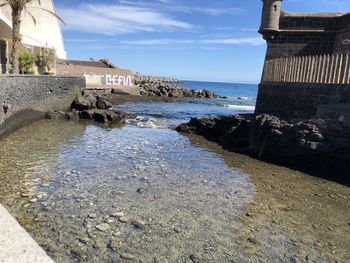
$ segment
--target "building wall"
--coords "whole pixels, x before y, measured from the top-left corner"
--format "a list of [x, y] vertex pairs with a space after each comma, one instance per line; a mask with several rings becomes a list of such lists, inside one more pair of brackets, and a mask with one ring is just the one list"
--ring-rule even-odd
[[85, 87], [85, 79], [82, 77], [67, 77], [39, 76], [13, 76], [9, 75], [0, 77], [0, 99], [0, 138], [2, 125], [16, 114], [27, 111], [36, 111], [63, 110], [68, 109], [76, 95], [81, 94], [81, 90]]
[[120, 69], [104, 67], [96, 67], [58, 63], [56, 66], [56, 71], [57, 75], [85, 76], [86, 80], [86, 87], [92, 89], [99, 89], [110, 88], [113, 86], [132, 86], [134, 82], [134, 73], [130, 70], [124, 69]]
[[350, 50], [350, 14], [324, 13], [292, 13], [282, 12], [278, 29], [273, 31], [261, 31], [267, 43], [266, 61], [257, 99], [256, 114], [266, 113], [278, 115], [285, 118], [302, 117], [308, 118], [315, 116], [320, 105], [344, 103], [350, 104], [350, 60], [349, 56]]
[[277, 32], [273, 37], [268, 39], [267, 42], [268, 47], [266, 55], [266, 60], [269, 60], [283, 57], [294, 56], [316, 55], [321, 54], [329, 54], [333, 52], [335, 44], [335, 33], [329, 33], [307, 32]]
[[[21, 27], [21, 34], [23, 39], [23, 43], [27, 45], [42, 47], [53, 48], [56, 50], [56, 54], [58, 58], [65, 59], [67, 56], [64, 47], [60, 21], [54, 16], [48, 12], [41, 10], [40, 8], [46, 9], [52, 12], [56, 13], [54, 4], [52, 0], [41, 0], [41, 5], [38, 4], [38, 1], [32, 1], [28, 6], [28, 10], [32, 13], [36, 20], [36, 25], [33, 20], [28, 14], [23, 16]], [[11, 11], [8, 6], [0, 7], [0, 18], [1, 22], [0, 25], [4, 30], [0, 29], [0, 37], [10, 37], [11, 27]]]
[[329, 104], [350, 103], [350, 85], [325, 84], [311, 83], [299, 83], [263, 82], [259, 87], [258, 97], [256, 107], [256, 114], [268, 113], [284, 117], [304, 117], [308, 118], [316, 115], [318, 106], [324, 104]]
[[350, 25], [350, 15], [332, 14], [323, 13], [319, 14], [305, 13], [290, 13], [282, 12], [278, 31], [272, 32], [265, 32], [264, 37], [267, 41], [268, 47], [266, 56], [266, 60], [274, 59], [283, 57], [296, 56], [331, 54], [335, 52], [350, 52], [350, 30], [348, 25]]

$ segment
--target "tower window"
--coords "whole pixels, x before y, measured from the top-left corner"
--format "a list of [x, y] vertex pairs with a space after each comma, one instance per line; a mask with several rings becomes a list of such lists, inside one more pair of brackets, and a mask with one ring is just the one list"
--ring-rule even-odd
[[274, 11], [276, 12], [278, 8], [278, 6], [276, 5], [274, 5]]

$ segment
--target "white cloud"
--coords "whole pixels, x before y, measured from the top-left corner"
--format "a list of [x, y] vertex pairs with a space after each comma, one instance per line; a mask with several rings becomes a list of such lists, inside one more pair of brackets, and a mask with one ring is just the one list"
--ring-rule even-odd
[[185, 40], [167, 39], [151, 39], [149, 40], [139, 40], [123, 41], [119, 42], [122, 44], [131, 45], [150, 46], [168, 45], [181, 44], [191, 44], [196, 42], [193, 40]]
[[158, 46], [181, 45], [187, 45], [191, 44], [196, 45], [246, 45], [257, 46], [265, 44], [265, 41], [260, 37], [247, 37], [243, 38], [230, 38], [208, 39], [203, 39], [199, 40], [189, 39], [156, 39], [140, 40], [120, 41], [121, 44], [129, 45], [142, 46]]
[[66, 30], [72, 30], [111, 35], [115, 35], [129, 33], [144, 32], [156, 32], [182, 30], [190, 30], [194, 29], [194, 26], [188, 23], [175, 19], [164, 13], [151, 8], [118, 4], [109, 5], [105, 4], [83, 4], [76, 8], [59, 8], [59, 14], [64, 19], [67, 24]]
[[228, 14], [235, 14], [240, 13], [245, 10], [240, 8], [230, 7], [204, 7], [200, 6], [188, 5], [189, 1], [185, 2], [178, 0], [175, 1], [171, 0], [158, 0], [157, 2], [149, 1], [144, 1], [124, 0], [120, 0], [119, 3], [128, 5], [132, 6], [145, 7], [154, 7], [158, 10], [187, 13], [199, 13], [216, 16]]
[[257, 46], [265, 44], [265, 41], [260, 37], [246, 37], [244, 38], [231, 38], [215, 39], [205, 40], [204, 43], [213, 44], [232, 45], [245, 45], [243, 44]]

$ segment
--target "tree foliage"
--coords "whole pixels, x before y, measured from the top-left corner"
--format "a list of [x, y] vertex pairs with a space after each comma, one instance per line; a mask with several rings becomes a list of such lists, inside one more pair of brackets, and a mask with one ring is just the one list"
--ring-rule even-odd
[[46, 48], [42, 48], [40, 54], [37, 55], [36, 60], [36, 65], [40, 68], [42, 68], [45, 72], [43, 73], [49, 73], [51, 70], [55, 62], [56, 54], [55, 50], [53, 49]]
[[35, 62], [35, 58], [33, 54], [25, 49], [26, 48], [22, 48], [19, 53], [18, 61], [19, 65], [19, 69], [20, 73], [24, 74], [33, 73], [33, 67]]

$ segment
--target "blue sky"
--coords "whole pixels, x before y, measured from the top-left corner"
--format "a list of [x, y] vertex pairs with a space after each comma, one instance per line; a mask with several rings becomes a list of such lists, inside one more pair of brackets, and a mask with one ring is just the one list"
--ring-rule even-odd
[[[59, 15], [66, 21], [67, 25], [62, 27], [69, 59], [92, 59], [108, 58], [118, 66], [131, 69], [145, 74], [176, 77], [181, 79], [231, 82], [254, 83], [259, 82], [266, 49], [266, 45], [257, 32], [260, 22], [262, 4], [261, 0], [102, 0], [98, 1], [82, 0], [55, 0]], [[283, 0], [283, 9], [292, 12], [345, 12], [350, 11], [350, 0]]]

